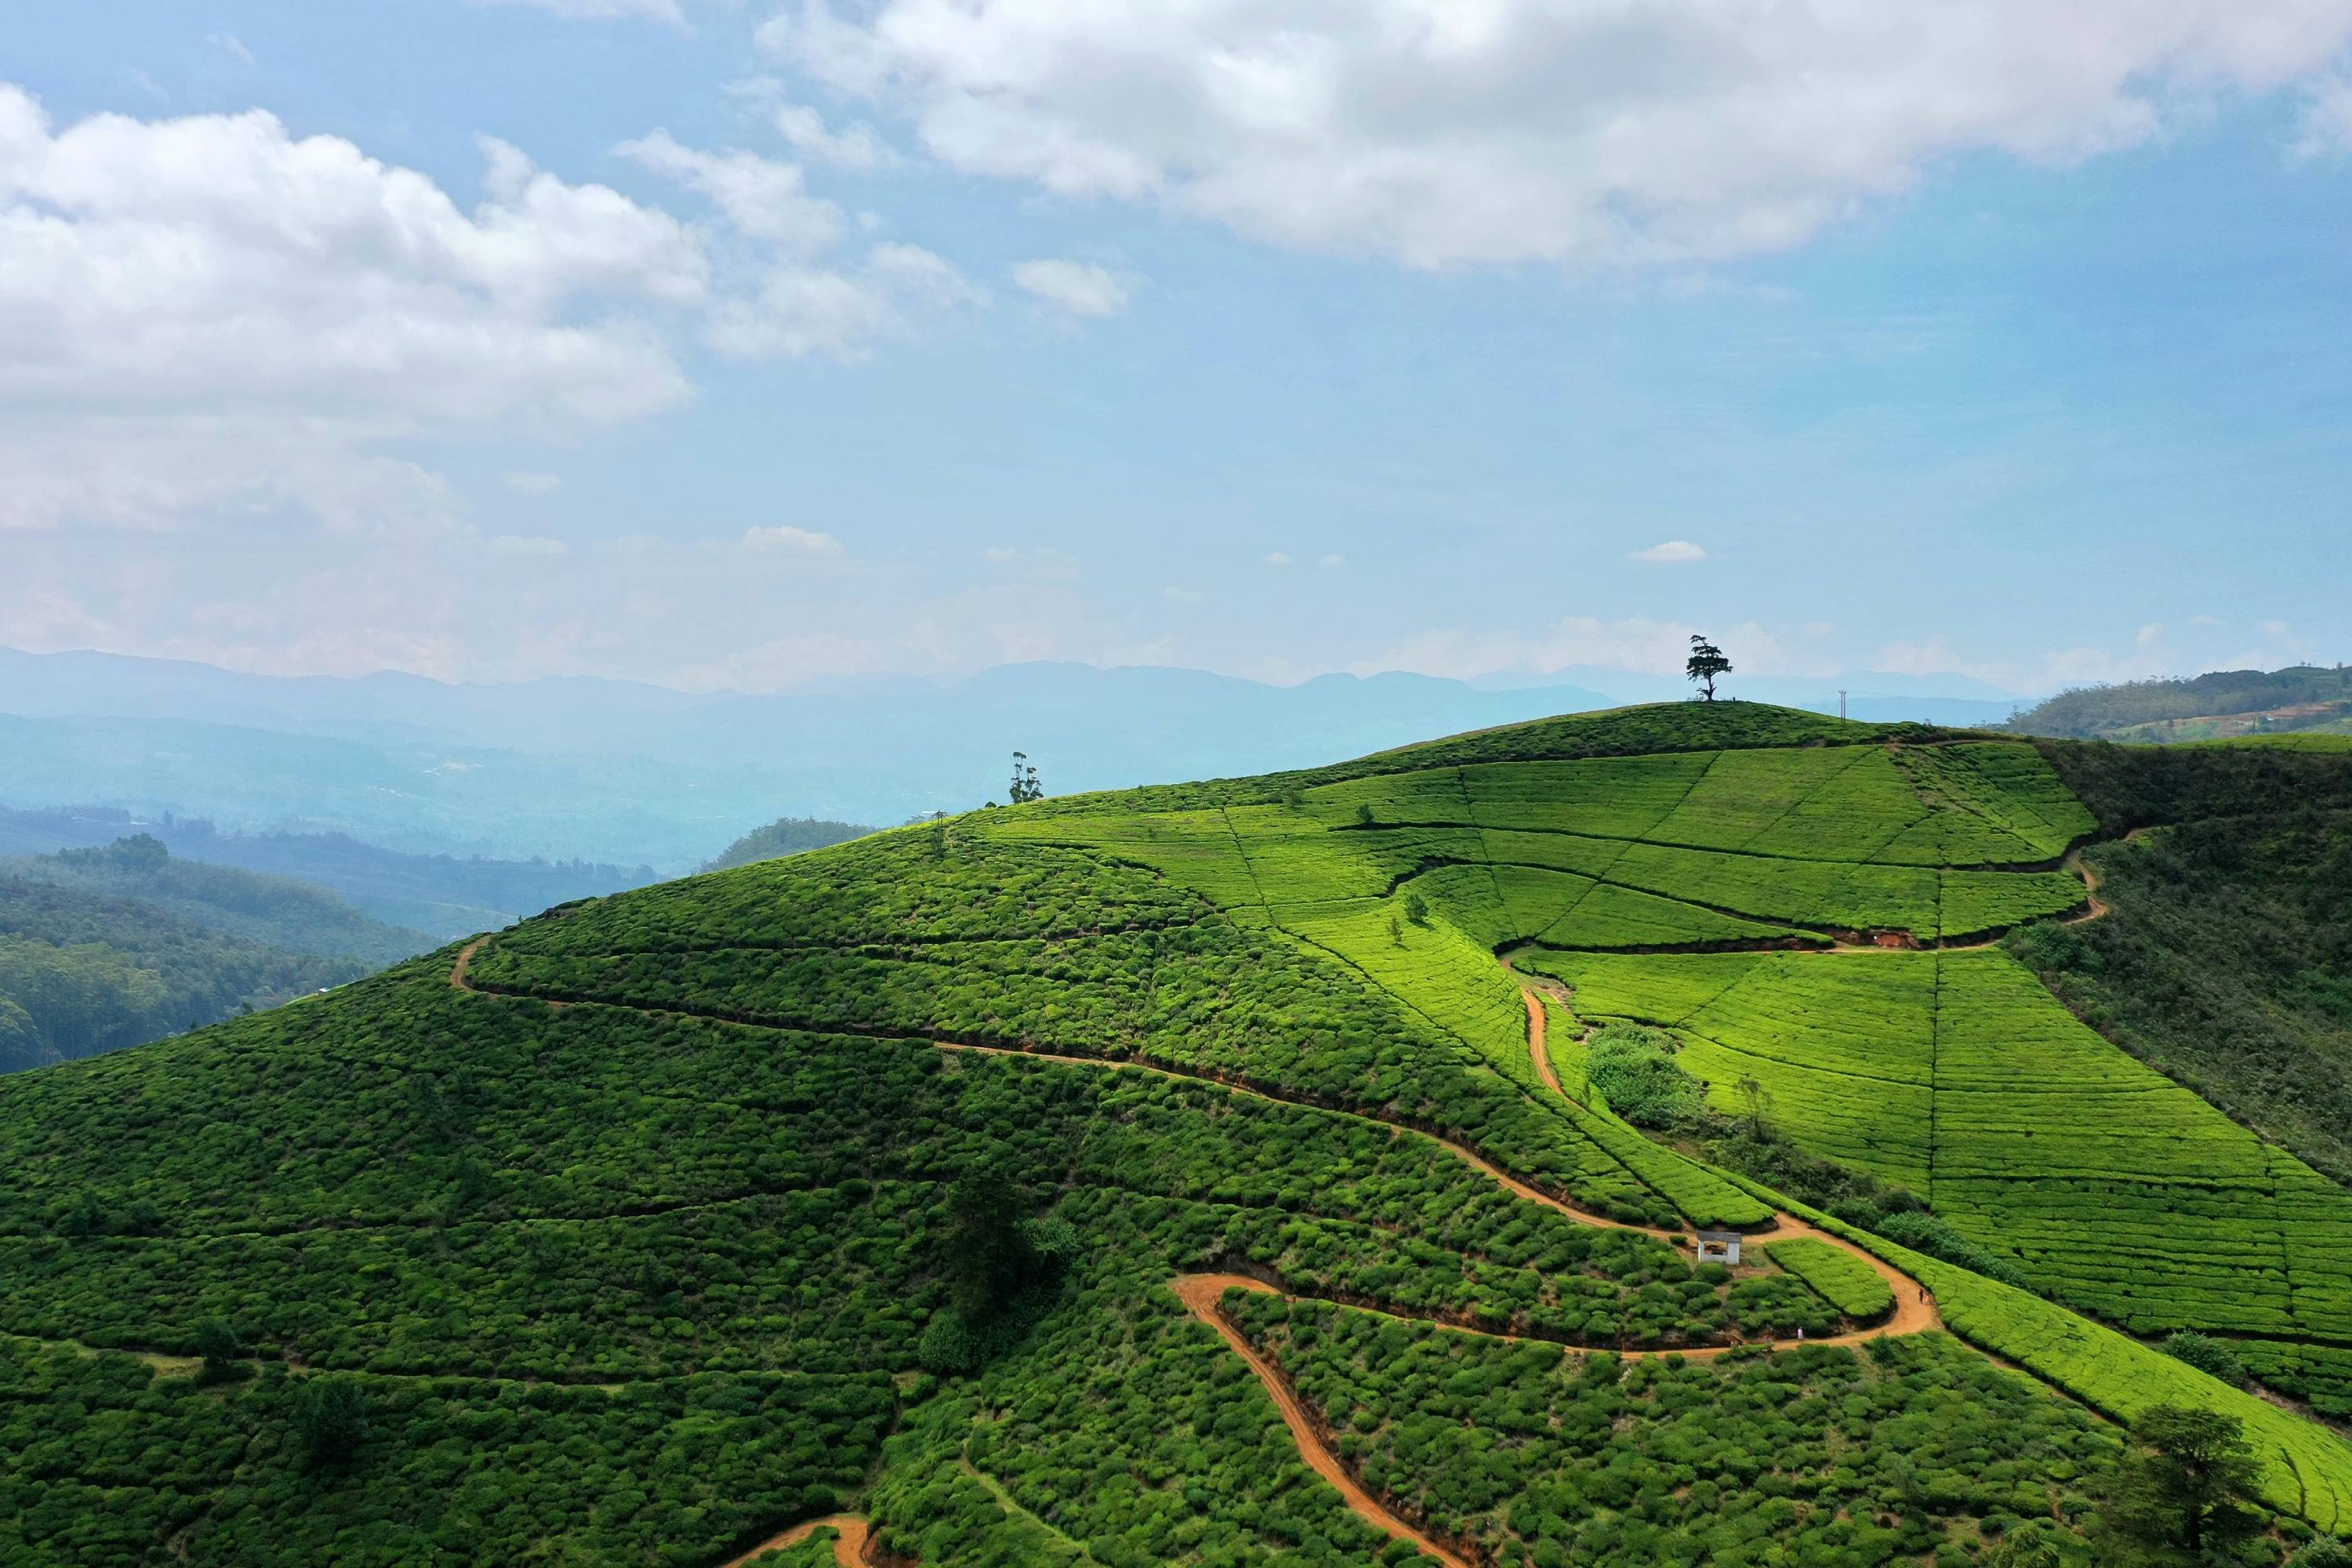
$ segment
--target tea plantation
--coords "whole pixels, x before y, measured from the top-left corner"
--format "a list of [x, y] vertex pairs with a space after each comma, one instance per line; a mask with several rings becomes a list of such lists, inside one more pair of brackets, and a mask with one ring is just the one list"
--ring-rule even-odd
[[[2352, 1384], [2352, 1194], [2084, 1026], [1995, 940], [2095, 912], [2073, 851], [2116, 828], [2032, 744], [1729, 704], [1656, 707], [1511, 727], [1307, 772], [1002, 806], [561, 909], [320, 998], [142, 1048], [0, 1080], [0, 1560], [35, 1564], [619, 1563], [719, 1568], [820, 1517], [863, 1519], [876, 1564], [1703, 1563], [2086, 1561], [2132, 1419], [2157, 1402], [2222, 1412], [2249, 1434], [2270, 1519], [2246, 1562], [2352, 1524], [2352, 1446], [2327, 1426], [2166, 1355], [2154, 1342], [2179, 1328], [2230, 1338], [2256, 1378], [2311, 1399]], [[1694, 1115], [1911, 1194], [1863, 1215], [1819, 1210], [1696, 1156]], [[1694, 1261], [1696, 1228], [1761, 1231], [1736, 1268]], [[1271, 1288], [1190, 1296], [1171, 1282], [1205, 1274]], [[824, 1531], [764, 1560], [834, 1562]]]

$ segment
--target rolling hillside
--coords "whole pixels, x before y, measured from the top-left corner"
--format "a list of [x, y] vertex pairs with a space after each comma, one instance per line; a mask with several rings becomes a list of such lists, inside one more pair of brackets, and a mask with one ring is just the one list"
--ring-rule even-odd
[[[995, 808], [561, 909], [310, 1002], [144, 1048], [0, 1081], [0, 1559], [45, 1563], [735, 1563], [1093, 1564], [1969, 1563], [1991, 1549], [2084, 1562], [2133, 1418], [2168, 1404], [2242, 1422], [2282, 1538], [2352, 1529], [2352, 1443], [2307, 1415], [2194, 1370], [2153, 1342], [2187, 1328], [2260, 1347], [2266, 1377], [2352, 1357], [2352, 1194], [2079, 1020], [2014, 952], [2116, 920], [2082, 872], [2083, 843], [2352, 780], [2352, 755], [2231, 750], [2156, 782], [2032, 744], [1740, 705], [1676, 704], [1493, 730], [1319, 769]], [[1635, 1026], [1715, 1108], [1924, 1205], [1958, 1243], [1909, 1246], [1644, 1135], [1594, 1089], [1603, 1031]], [[1753, 1232], [1737, 1268], [1695, 1259], [1696, 1230]]]
[[2168, 744], [2281, 733], [2352, 734], [2352, 678], [2344, 668], [2307, 665], [2271, 670], [2215, 671], [2189, 679], [2157, 679], [2069, 689], [2012, 718], [2007, 727], [2020, 733], [2056, 738]]

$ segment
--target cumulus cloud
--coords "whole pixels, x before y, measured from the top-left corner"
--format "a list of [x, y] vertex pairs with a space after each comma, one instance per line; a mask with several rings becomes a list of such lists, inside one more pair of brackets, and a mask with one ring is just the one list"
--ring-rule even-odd
[[1708, 552], [1701, 546], [1686, 540], [1671, 540], [1629, 552], [1632, 559], [1655, 563], [1689, 563], [1708, 560]]
[[382, 163], [339, 137], [297, 138], [262, 111], [146, 121], [104, 113], [60, 129], [28, 93], [0, 84], [0, 410], [8, 411], [0, 468], [10, 479], [0, 519], [18, 526], [52, 524], [71, 514], [134, 523], [230, 497], [335, 514], [376, 479], [395, 477], [386, 506], [439, 505], [437, 483], [357, 449], [382, 438], [455, 430], [563, 436], [670, 407], [688, 396], [688, 384], [645, 310], [698, 303], [709, 287], [702, 247], [684, 224], [603, 187], [563, 183], [505, 143], [485, 142], [485, 198], [468, 212], [422, 174]]
[[838, 133], [828, 131], [819, 111], [805, 105], [782, 104], [776, 109], [771, 120], [781, 136], [802, 155], [844, 169], [867, 171], [897, 163], [898, 153], [867, 125], [855, 123]]
[[656, 129], [646, 137], [619, 143], [614, 153], [657, 174], [691, 188], [712, 203], [737, 231], [797, 256], [814, 255], [834, 245], [844, 230], [843, 215], [835, 203], [808, 195], [802, 169], [796, 165], [736, 149], [715, 153], [688, 148], [676, 141], [667, 130]]
[[[600, 184], [567, 183], [509, 143], [485, 138], [480, 200], [467, 207], [426, 174], [382, 162], [338, 136], [299, 137], [266, 111], [142, 120], [111, 113], [58, 125], [29, 93], [0, 82], [0, 528], [49, 528], [68, 521], [164, 527], [205, 510], [304, 514], [336, 526], [446, 527], [464, 510], [438, 476], [383, 452], [385, 442], [448, 437], [564, 440], [673, 407], [692, 396], [672, 342], [694, 328], [730, 354], [855, 357], [879, 338], [908, 335], [933, 311], [985, 299], [950, 262], [917, 247], [885, 242], [844, 258], [839, 208], [806, 191], [798, 167], [744, 153], [697, 151], [657, 131], [623, 148], [626, 155], [709, 198], [726, 222], [719, 233]], [[509, 479], [520, 493], [544, 493], [537, 477]]]
[[2302, 156], [2312, 157], [2352, 153], [2352, 80], [2338, 79], [2327, 82], [2313, 95], [2304, 112], [2296, 150]]
[[1123, 314], [1134, 297], [1138, 282], [1132, 278], [1093, 264], [1050, 258], [1024, 261], [1012, 268], [1015, 284], [1043, 304], [1071, 318], [1099, 319]]
[[1534, 261], [1618, 265], [1726, 258], [1795, 245], [1862, 202], [1905, 190], [1935, 158], [1980, 150], [2040, 160], [2074, 160], [2149, 139], [2175, 98], [2274, 89], [2323, 68], [2352, 36], [2352, 0], [2080, 0], [2058, 23], [2038, 0], [1768, 0], [1695, 8], [1680, 0], [1630, 0], [1602, 7], [1544, 0], [1394, 0], [1356, 6], [1102, 0], [797, 0], [760, 31], [763, 47], [833, 88], [904, 115], [931, 154], [959, 170], [1030, 181], [1060, 195], [1155, 202], [1274, 243], [1321, 251], [1379, 255], [1423, 268]]
[[543, 559], [559, 559], [571, 554], [571, 546], [562, 540], [543, 536], [500, 535], [492, 537], [486, 542], [486, 547], [493, 553], [511, 557], [534, 557]]
[[743, 545], [755, 550], [772, 551], [813, 556], [829, 556], [842, 554], [842, 543], [830, 533], [804, 530], [795, 526], [782, 525], [764, 528], [755, 527], [746, 531], [742, 537]]
[[986, 302], [987, 295], [947, 259], [923, 247], [896, 241], [879, 242], [854, 258], [836, 255], [846, 226], [837, 205], [808, 195], [800, 166], [740, 150], [711, 152], [688, 147], [658, 129], [646, 137], [617, 145], [614, 153], [694, 190], [713, 203], [733, 232], [756, 247], [734, 258], [737, 281], [721, 289], [706, 321], [705, 339], [716, 352], [736, 358], [860, 358], [877, 339], [905, 335], [944, 313]]
[[772, 268], [751, 293], [723, 301], [712, 313], [705, 337], [716, 351], [735, 358], [827, 357], [845, 361], [862, 357], [877, 338], [911, 333], [924, 323], [963, 308], [986, 304], [988, 295], [945, 258], [919, 247], [888, 241], [872, 247], [860, 261], [846, 266], [821, 267], [790, 264]]

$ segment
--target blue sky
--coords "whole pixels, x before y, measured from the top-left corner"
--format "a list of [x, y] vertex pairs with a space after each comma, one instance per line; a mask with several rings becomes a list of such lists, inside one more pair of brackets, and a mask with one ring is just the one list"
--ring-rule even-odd
[[2346, 653], [2352, 417], [2351, 4], [2095, 4], [2063, 40], [2004, 0], [1886, 8], [1864, 34], [1843, 6], [1782, 0], [1758, 36], [1696, 29], [1672, 7], [1491, 0], [1459, 7], [894, 0], [817, 9], [677, 0], [48, 7], [11, 22], [0, 114], [0, 644], [175, 655], [284, 673], [399, 668], [459, 679], [582, 672], [758, 689], [880, 669], [946, 673], [1032, 657], [1177, 664], [1277, 679], [1394, 668], [1499, 681], [1586, 667], [1659, 670], [1695, 626], [1760, 673], [1953, 672], [2010, 689]]

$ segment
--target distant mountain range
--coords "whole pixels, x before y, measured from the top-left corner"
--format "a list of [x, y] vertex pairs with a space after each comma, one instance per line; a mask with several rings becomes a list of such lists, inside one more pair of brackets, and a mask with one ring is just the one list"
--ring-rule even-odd
[[[255, 677], [194, 663], [85, 652], [36, 655], [0, 648], [0, 802], [20, 807], [103, 805], [152, 819], [166, 812], [208, 817], [225, 831], [339, 834], [405, 853], [583, 858], [681, 871], [705, 861], [741, 834], [785, 815], [887, 823], [1002, 795], [1010, 751], [1025, 750], [1052, 794], [1264, 772], [1527, 719], [1684, 695], [1681, 682], [1596, 670], [1571, 671], [1563, 682], [1496, 689], [1414, 674], [1330, 675], [1287, 688], [1193, 670], [1052, 664], [1009, 665], [955, 681], [889, 677], [837, 681], [780, 695], [692, 694], [625, 682], [575, 677], [508, 685], [453, 685], [392, 672], [354, 679]], [[1847, 710], [1855, 718], [1986, 725], [2005, 719], [2018, 703], [1979, 682], [1875, 675], [1854, 679]], [[1731, 694], [1836, 712], [1835, 682], [1733, 679]]]

